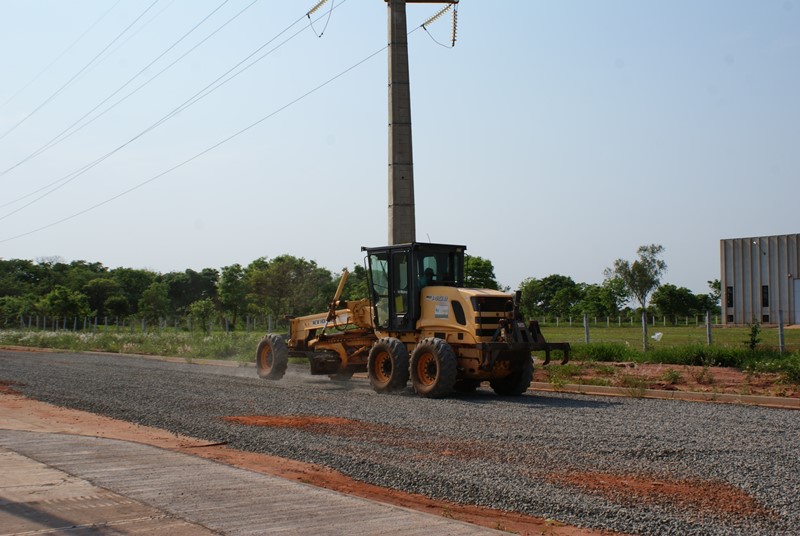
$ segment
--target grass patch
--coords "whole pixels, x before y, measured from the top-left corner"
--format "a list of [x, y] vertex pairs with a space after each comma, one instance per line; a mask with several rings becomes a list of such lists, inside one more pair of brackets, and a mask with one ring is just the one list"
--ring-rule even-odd
[[623, 343], [610, 343], [601, 342], [588, 344], [582, 343], [572, 344], [572, 356], [577, 359], [585, 361], [614, 362], [631, 361], [636, 359], [641, 353], [641, 352]]
[[44, 348], [52, 348], [70, 351], [95, 351], [181, 357], [199, 359], [223, 359], [253, 362], [256, 348], [262, 335], [239, 333], [214, 333], [208, 336], [202, 334], [157, 332], [118, 333], [109, 331], [90, 332], [2, 330], [0, 334], [0, 344]]
[[661, 379], [667, 383], [671, 385], [675, 385], [685, 383], [685, 379], [681, 373], [669, 367], [663, 374]]
[[645, 379], [638, 376], [627, 374], [623, 374], [618, 381], [618, 386], [627, 390], [628, 396], [640, 398], [644, 396], [645, 390], [647, 385]]

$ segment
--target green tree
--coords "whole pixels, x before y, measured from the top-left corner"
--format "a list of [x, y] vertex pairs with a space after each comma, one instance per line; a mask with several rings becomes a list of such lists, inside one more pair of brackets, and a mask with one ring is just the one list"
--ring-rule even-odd
[[151, 322], [161, 321], [159, 320], [168, 314], [170, 305], [167, 284], [163, 282], [153, 282], [142, 294], [138, 304], [138, 312], [143, 315], [145, 319]]
[[103, 304], [103, 310], [109, 315], [118, 318], [125, 317], [131, 313], [130, 305], [126, 297], [120, 294], [115, 294], [108, 297]]
[[678, 316], [684, 317], [694, 314], [698, 308], [698, 301], [696, 296], [688, 289], [684, 287], [678, 287], [672, 284], [662, 284], [652, 294], [651, 303], [657, 307], [661, 314], [674, 320]]
[[619, 278], [612, 278], [604, 281], [601, 285], [593, 284], [583, 285], [583, 296], [581, 301], [578, 305], [580, 312], [595, 317], [611, 317], [619, 314], [626, 298], [624, 290], [624, 285]]
[[17, 259], [5, 260], [0, 260], [0, 296], [15, 296], [32, 295], [41, 296], [40, 290], [51, 289], [45, 285], [48, 278], [45, 268], [30, 261]]
[[102, 317], [108, 314], [105, 305], [109, 298], [116, 295], [121, 297], [121, 289], [119, 283], [115, 280], [109, 277], [102, 277], [91, 280], [83, 286], [83, 291], [89, 301], [90, 307], [95, 311], [98, 316]]
[[202, 326], [207, 335], [210, 334], [210, 321], [216, 314], [216, 308], [213, 301], [209, 298], [204, 298], [206, 299], [198, 300], [188, 306], [188, 311], [193, 320]]
[[[565, 296], [571, 296], [572, 290], [578, 287], [571, 277], [554, 274], [541, 279], [531, 278], [527, 279], [521, 283], [519, 288], [522, 292], [521, 307], [522, 312], [529, 318], [540, 316], [557, 316], [563, 304]], [[556, 294], [567, 288], [561, 295], [556, 302]]]
[[[364, 266], [355, 264], [349, 272], [349, 276], [342, 294], [342, 299], [347, 300], [360, 300], [369, 298], [369, 292], [367, 272]], [[334, 281], [337, 288], [341, 276]]]
[[145, 291], [158, 277], [156, 273], [151, 271], [138, 269], [124, 268], [117, 268], [110, 271], [110, 275], [120, 286], [121, 293], [128, 302], [127, 311], [128, 314], [136, 314], [138, 311], [138, 305], [141, 298]]
[[0, 296], [0, 326], [7, 327], [14, 327], [19, 325], [20, 319], [27, 320], [27, 316], [35, 313], [36, 308], [32, 294], [24, 296]]
[[335, 291], [332, 275], [327, 269], [317, 266], [316, 262], [283, 254], [267, 262], [259, 262], [245, 271], [250, 291], [248, 298], [263, 314], [273, 315], [278, 321], [287, 316], [298, 316], [325, 311]]
[[218, 296], [221, 307], [224, 312], [231, 315], [231, 324], [234, 330], [239, 313], [246, 308], [247, 288], [244, 274], [244, 270], [240, 264], [233, 264], [222, 268], [218, 284]]
[[479, 256], [467, 256], [465, 259], [464, 272], [464, 285], [468, 288], [481, 288], [499, 290], [500, 287], [496, 279], [492, 262]]
[[638, 259], [632, 262], [621, 259], [614, 260], [613, 268], [606, 268], [605, 275], [607, 279], [617, 277], [623, 281], [629, 298], [635, 300], [641, 305], [642, 314], [643, 348], [647, 350], [648, 343], [646, 314], [647, 300], [651, 293], [659, 286], [661, 277], [666, 271], [667, 265], [660, 257], [664, 250], [662, 245], [651, 244], [647, 246], [640, 246], [637, 251]]
[[168, 285], [168, 293], [171, 310], [177, 314], [185, 314], [190, 304], [196, 301], [208, 298], [216, 301], [217, 295], [217, 282], [219, 278], [219, 274], [216, 269], [206, 268], [199, 272], [191, 269], [180, 272], [171, 272], [164, 275], [161, 280]]
[[702, 294], [698, 295], [698, 309], [703, 312], [707, 311], [712, 313], [719, 314], [721, 311], [720, 307], [721, 291], [721, 283], [719, 279], [716, 279], [707, 281], [710, 292], [707, 294]]
[[90, 308], [87, 297], [81, 293], [60, 285], [57, 285], [53, 290], [40, 299], [39, 305], [40, 309], [48, 316], [56, 318], [79, 318], [89, 316], [93, 314]]

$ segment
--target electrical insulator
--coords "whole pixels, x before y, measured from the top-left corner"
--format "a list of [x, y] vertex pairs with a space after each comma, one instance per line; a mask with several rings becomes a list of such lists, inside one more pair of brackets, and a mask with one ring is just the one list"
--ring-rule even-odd
[[451, 9], [453, 5], [452, 4], [448, 4], [447, 6], [441, 9], [441, 10], [431, 17], [425, 22], [421, 25], [424, 27], [432, 23], [438, 19], [442, 16], [449, 10]]
[[453, 10], [453, 16], [452, 37], [452, 47], [454, 47], [456, 42], [457, 32], [457, 12], [458, 14], [457, 8]]
[[319, 0], [315, 6], [310, 10], [308, 11], [307, 15], [310, 19], [310, 16], [320, 9], [327, 1], [328, 0]]

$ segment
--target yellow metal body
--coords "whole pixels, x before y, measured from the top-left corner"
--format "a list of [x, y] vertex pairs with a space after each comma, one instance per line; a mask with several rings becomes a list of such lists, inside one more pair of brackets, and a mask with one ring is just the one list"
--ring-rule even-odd
[[366, 364], [369, 351], [376, 338], [372, 325], [372, 308], [369, 300], [337, 302], [333, 315], [329, 312], [294, 318], [290, 320], [290, 337], [287, 344], [292, 351], [335, 352], [341, 360], [342, 367]]
[[[410, 354], [421, 339], [432, 337], [443, 339], [452, 347], [457, 358], [459, 374], [462, 378], [485, 380], [507, 376], [510, 372], [509, 362], [504, 360], [495, 361], [490, 369], [480, 368], [484, 356], [479, 348], [480, 344], [494, 342], [506, 342], [507, 336], [501, 325], [501, 320], [513, 322], [513, 296], [503, 292], [487, 289], [458, 288], [446, 286], [429, 286], [422, 289], [420, 303], [420, 313], [416, 332], [397, 332], [380, 330], [376, 331], [376, 337], [395, 337], [404, 343]], [[474, 311], [472, 298], [491, 298], [507, 301], [508, 307], [501, 311]], [[459, 308], [462, 314], [455, 314]]]

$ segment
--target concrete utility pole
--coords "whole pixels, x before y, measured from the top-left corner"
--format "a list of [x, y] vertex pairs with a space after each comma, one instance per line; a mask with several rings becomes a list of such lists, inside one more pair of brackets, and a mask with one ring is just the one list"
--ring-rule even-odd
[[388, 88], [389, 98], [389, 154], [388, 237], [389, 245], [413, 242], [416, 238], [411, 115], [406, 9], [406, 3], [443, 3], [456, 4], [459, 0], [386, 0], [388, 7], [389, 60], [388, 72], [389, 78]]

